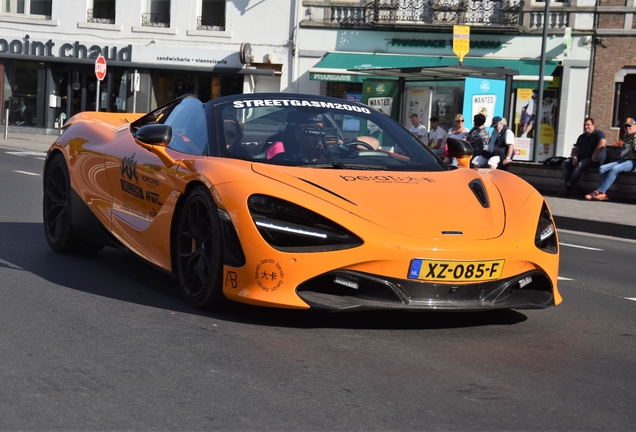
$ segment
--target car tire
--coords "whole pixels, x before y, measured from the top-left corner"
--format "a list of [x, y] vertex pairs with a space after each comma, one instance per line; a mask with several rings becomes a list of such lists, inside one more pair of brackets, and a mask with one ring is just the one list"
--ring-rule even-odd
[[222, 278], [223, 250], [221, 226], [217, 208], [208, 189], [202, 186], [193, 190], [187, 198], [180, 213], [175, 238], [176, 275], [179, 281], [181, 292], [187, 304], [195, 308], [216, 309], [222, 306], [226, 300], [222, 290]]
[[71, 201], [71, 188], [68, 167], [62, 154], [57, 153], [48, 165], [44, 175], [43, 198], [43, 222], [46, 240], [53, 251], [63, 253], [90, 252], [98, 252], [104, 246], [79, 240], [73, 231]]

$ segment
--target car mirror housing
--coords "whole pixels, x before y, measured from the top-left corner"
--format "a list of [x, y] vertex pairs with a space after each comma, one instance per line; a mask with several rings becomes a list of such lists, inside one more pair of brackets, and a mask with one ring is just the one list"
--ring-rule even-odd
[[138, 144], [157, 145], [165, 147], [169, 144], [172, 136], [172, 129], [170, 125], [160, 124], [141, 126], [134, 135], [135, 139]]
[[165, 151], [172, 137], [172, 129], [170, 125], [160, 124], [141, 126], [134, 134], [134, 137], [137, 144], [159, 157], [166, 167], [172, 167], [176, 161]]
[[473, 150], [471, 144], [464, 140], [460, 139], [452, 138], [448, 138], [447, 141], [449, 153], [450, 156], [456, 158], [458, 161], [459, 166], [469, 168], [470, 166], [470, 160], [473, 154]]

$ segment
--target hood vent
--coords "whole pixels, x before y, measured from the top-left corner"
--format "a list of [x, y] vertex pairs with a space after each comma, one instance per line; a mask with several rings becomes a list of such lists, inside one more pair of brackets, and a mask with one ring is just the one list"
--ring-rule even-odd
[[298, 177], [297, 176], [298, 179], [307, 183], [326, 192], [331, 194], [355, 206], [357, 204], [350, 200], [336, 193], [317, 184], [305, 179]]
[[469, 183], [469, 187], [472, 191], [481, 205], [485, 208], [489, 208], [490, 206], [489, 200], [484, 186], [481, 179], [474, 179]]

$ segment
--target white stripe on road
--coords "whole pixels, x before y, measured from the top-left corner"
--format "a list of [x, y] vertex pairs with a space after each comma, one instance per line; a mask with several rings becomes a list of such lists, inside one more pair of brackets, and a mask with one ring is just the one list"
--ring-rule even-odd
[[625, 298], [625, 299], [633, 301], [636, 301], [636, 298]]
[[26, 151], [9, 151], [4, 153], [19, 156], [34, 156], [45, 157], [47, 153], [46, 152]]
[[16, 170], [14, 170], [14, 172], [27, 175], [35, 176], [39, 176], [40, 174], [28, 172]]
[[560, 280], [573, 281], [574, 279], [564, 277], [558, 276], [558, 280]]
[[565, 243], [560, 242], [559, 244], [563, 246], [567, 246], [577, 248], [589, 250], [599, 251], [603, 251], [603, 249], [596, 248], [583, 246]]

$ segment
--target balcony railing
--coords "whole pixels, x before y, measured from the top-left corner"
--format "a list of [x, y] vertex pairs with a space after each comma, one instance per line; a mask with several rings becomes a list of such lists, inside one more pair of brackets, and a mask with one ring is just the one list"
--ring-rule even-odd
[[400, 24], [443, 24], [514, 26], [519, 24], [522, 5], [521, 0], [502, 0], [498, 1], [488, 0], [375, 0], [364, 5], [356, 4], [331, 6], [330, 16], [331, 22], [355, 26], [370, 26]]
[[142, 26], [151, 27], [170, 27], [170, 14], [142, 13]]
[[[357, 2], [320, 5], [311, 0], [303, 1], [313, 9], [310, 20], [303, 21], [303, 25], [308, 25], [350, 28], [370, 28], [385, 27], [400, 28], [408, 30], [431, 26], [470, 25], [472, 28], [487, 27], [503, 29], [518, 30], [522, 27], [533, 29], [541, 28], [543, 24], [544, 8], [541, 4], [525, 4], [523, 0], [369, 0], [365, 3]], [[550, 29], [563, 29], [569, 26], [572, 8], [555, 9], [549, 14], [548, 23]]]
[[95, 23], [110, 24], [115, 24], [115, 10], [87, 9], [87, 22]]
[[197, 16], [197, 30], [210, 30], [221, 31], [225, 30], [225, 16]]
[[[565, 11], [555, 11], [549, 13], [548, 18], [548, 29], [563, 29], [569, 26], [569, 21], [570, 13]], [[530, 17], [529, 28], [536, 29], [543, 28], [544, 12], [540, 11], [530, 11]]]

